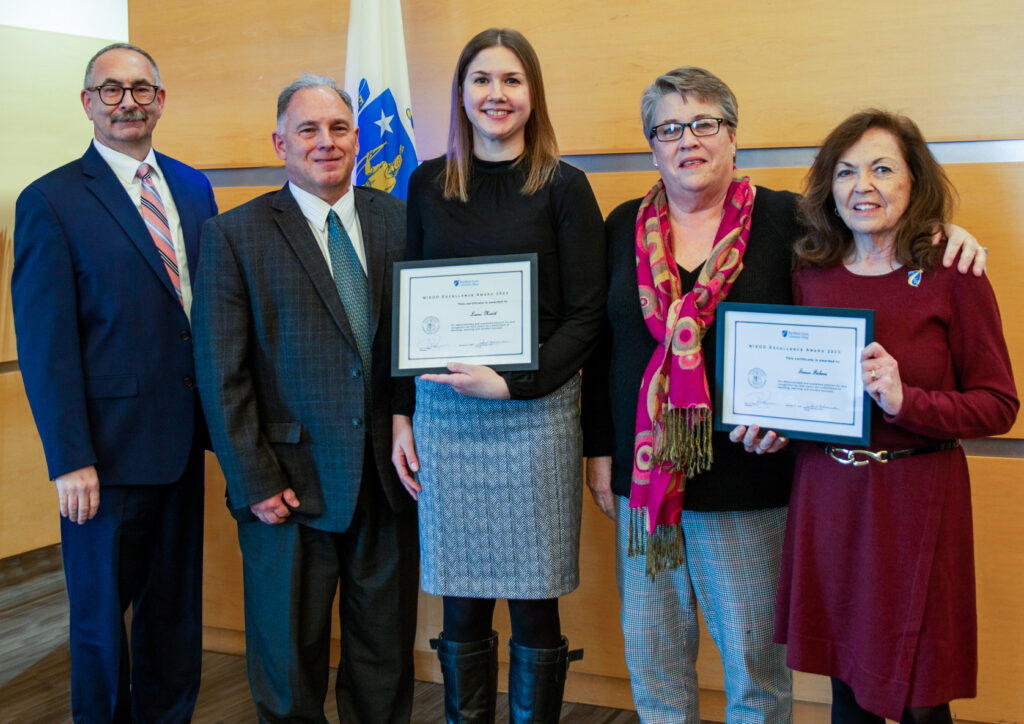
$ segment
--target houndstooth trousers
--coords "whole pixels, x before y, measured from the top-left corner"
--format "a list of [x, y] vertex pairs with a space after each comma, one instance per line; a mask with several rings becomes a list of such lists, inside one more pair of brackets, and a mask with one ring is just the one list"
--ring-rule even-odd
[[785, 663], [785, 646], [773, 643], [774, 610], [787, 508], [746, 511], [704, 512], [682, 511], [686, 559], [677, 569], [660, 572], [653, 581], [646, 574], [644, 556], [628, 557], [629, 514], [628, 499], [616, 495], [616, 569], [627, 664], [637, 713], [644, 724], [699, 724], [699, 694], [696, 667], [699, 639], [698, 604], [724, 664], [727, 723], [791, 724], [792, 720], [792, 675]]

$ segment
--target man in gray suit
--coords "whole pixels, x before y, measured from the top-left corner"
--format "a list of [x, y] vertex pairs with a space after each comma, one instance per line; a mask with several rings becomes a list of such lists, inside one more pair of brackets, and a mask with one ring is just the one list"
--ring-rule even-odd
[[209, 221], [203, 229], [193, 314], [197, 376], [214, 446], [227, 481], [228, 505], [237, 522], [244, 567], [246, 643], [250, 684], [261, 722], [322, 721], [328, 678], [329, 644], [334, 594], [340, 581], [341, 659], [335, 692], [341, 722], [408, 722], [411, 714], [417, 586], [417, 530], [414, 504], [399, 483], [390, 462], [391, 415], [390, 340], [393, 260], [401, 260], [405, 245], [405, 203], [377, 190], [351, 186], [350, 179], [359, 144], [350, 99], [331, 79], [307, 74], [281, 91], [273, 144], [287, 171], [287, 185]]

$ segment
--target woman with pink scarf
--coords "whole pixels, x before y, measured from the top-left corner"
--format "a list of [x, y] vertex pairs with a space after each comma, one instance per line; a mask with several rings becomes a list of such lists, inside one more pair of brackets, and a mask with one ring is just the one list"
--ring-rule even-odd
[[[719, 78], [701, 68], [683, 67], [656, 78], [640, 99], [642, 124], [661, 178], [644, 198], [623, 203], [606, 219], [609, 289], [607, 332], [584, 371], [583, 422], [588, 485], [600, 509], [616, 521], [616, 561], [626, 652], [636, 708], [643, 722], [700, 722], [696, 664], [699, 635], [697, 605], [723, 658], [728, 722], [791, 722], [792, 685], [783, 647], [772, 643], [775, 597], [793, 466], [790, 451], [768, 456], [749, 455], [724, 432], [712, 432], [708, 377], [715, 368], [715, 308], [719, 301], [791, 304], [792, 247], [804, 233], [796, 218], [797, 195], [755, 186], [735, 171], [738, 113], [735, 95]], [[765, 453], [783, 446], [773, 433], [754, 439]], [[958, 268], [966, 273], [978, 247], [971, 237]], [[943, 262], [950, 266], [966, 234], [950, 226], [961, 241], [950, 243]]]

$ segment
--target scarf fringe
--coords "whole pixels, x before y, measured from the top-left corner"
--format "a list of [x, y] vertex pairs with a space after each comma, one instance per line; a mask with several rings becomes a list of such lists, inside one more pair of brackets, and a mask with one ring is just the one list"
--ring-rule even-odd
[[667, 464], [676, 470], [685, 471], [686, 477], [691, 478], [695, 475], [709, 470], [713, 462], [712, 437], [713, 420], [711, 410], [705, 407], [675, 409], [666, 411], [659, 421], [659, 430], [660, 434], [653, 459], [655, 465]]
[[646, 509], [630, 508], [629, 535], [627, 554], [629, 558], [645, 553], [645, 544], [646, 540], [644, 532], [645, 515], [644, 514]]
[[660, 571], [678, 568], [685, 559], [684, 535], [680, 524], [658, 526], [653, 533], [647, 534], [645, 525], [646, 508], [630, 508], [629, 541], [627, 555], [631, 558], [645, 554], [646, 573], [652, 581]]

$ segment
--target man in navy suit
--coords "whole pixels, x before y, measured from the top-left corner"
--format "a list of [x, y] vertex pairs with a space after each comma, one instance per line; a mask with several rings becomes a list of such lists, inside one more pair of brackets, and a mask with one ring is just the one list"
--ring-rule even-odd
[[392, 381], [390, 375], [392, 263], [405, 255], [405, 207], [402, 201], [376, 190], [350, 186], [359, 137], [348, 96], [329, 79], [308, 74], [282, 90], [273, 145], [286, 166], [287, 185], [209, 221], [204, 228], [194, 316], [197, 373], [214, 447], [227, 481], [228, 504], [236, 520], [243, 561], [248, 672], [260, 722], [322, 722], [327, 686], [333, 599], [340, 581], [341, 657], [335, 690], [340, 721], [364, 724], [409, 722], [412, 702], [418, 559], [416, 510], [390, 463]]
[[[15, 259], [12, 286], [20, 370], [59, 499], [63, 556], [70, 607], [70, 638], [73, 718], [77, 722], [125, 721], [180, 722], [190, 720], [199, 686], [201, 663], [201, 584], [203, 512], [203, 454], [208, 438], [197, 395], [189, 315], [202, 223], [217, 212], [212, 190], [202, 173], [152, 150], [152, 134], [166, 100], [155, 61], [144, 51], [126, 43], [101, 49], [87, 65], [81, 101], [94, 127], [94, 140], [83, 157], [38, 179], [23, 191], [16, 202]], [[130, 652], [123, 617], [130, 604], [133, 611]]]

